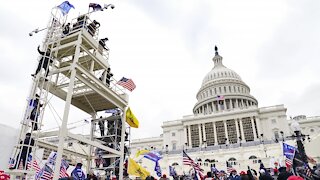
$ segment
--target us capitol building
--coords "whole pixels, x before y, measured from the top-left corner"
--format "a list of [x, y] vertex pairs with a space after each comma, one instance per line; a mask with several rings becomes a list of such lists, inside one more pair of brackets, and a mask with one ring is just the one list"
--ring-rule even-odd
[[[250, 88], [241, 78], [237, 73], [223, 65], [223, 57], [219, 55], [217, 47], [213, 58], [214, 66], [211, 71], [206, 74], [202, 82], [202, 85], [196, 95], [197, 101], [193, 109], [193, 115], [189, 115], [185, 116], [181, 119], [170, 121], [165, 121], [162, 126], [163, 132], [159, 137], [155, 137], [131, 140], [131, 156], [134, 156], [137, 151], [142, 149], [157, 150], [162, 153], [163, 159], [159, 161], [162, 171], [168, 175], [169, 171], [168, 165], [174, 165], [178, 173], [188, 172], [190, 167], [182, 165], [182, 150], [185, 150], [189, 156], [199, 164], [205, 171], [209, 171], [213, 164], [219, 169], [226, 170], [226, 160], [237, 170], [246, 170], [248, 165], [253, 168], [259, 169], [259, 159], [268, 167], [274, 166], [274, 162], [284, 165], [282, 153], [282, 141], [295, 146], [295, 142], [290, 137], [293, 133], [290, 127], [291, 122], [296, 121], [300, 123], [302, 133], [310, 135], [304, 142], [307, 154], [319, 162], [320, 158], [320, 136], [320, 116], [312, 117], [307, 117], [303, 115], [297, 116], [289, 119], [286, 114], [286, 107], [283, 105], [278, 105], [266, 107], [258, 107], [258, 100], [250, 94]], [[139, 163], [153, 174], [154, 162], [144, 158], [138, 158]]]

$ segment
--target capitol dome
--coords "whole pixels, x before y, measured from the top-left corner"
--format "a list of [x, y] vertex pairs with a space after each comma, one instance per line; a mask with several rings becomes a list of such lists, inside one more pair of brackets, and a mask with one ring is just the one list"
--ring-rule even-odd
[[230, 111], [239, 109], [247, 108], [251, 106], [257, 106], [258, 104], [257, 100], [252, 96], [250, 94], [250, 90], [249, 86], [244, 83], [241, 78], [237, 73], [230, 69], [224, 66], [222, 62], [223, 58], [218, 54], [218, 49], [219, 48], [215, 47], [216, 52], [213, 58], [214, 66], [211, 71], [207, 73], [202, 82], [202, 85], [200, 89], [197, 94], [197, 98], [198, 102], [194, 105], [193, 112], [195, 115], [202, 114], [208, 114], [217, 113], [225, 111]]

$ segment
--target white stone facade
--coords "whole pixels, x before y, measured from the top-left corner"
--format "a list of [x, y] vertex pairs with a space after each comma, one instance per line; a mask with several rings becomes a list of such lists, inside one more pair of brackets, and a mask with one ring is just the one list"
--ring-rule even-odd
[[[286, 137], [293, 135], [289, 127], [291, 121], [286, 114], [286, 109], [284, 105], [278, 105], [266, 107], [258, 107], [258, 102], [250, 93], [250, 88], [241, 79], [239, 75], [232, 70], [225, 67], [222, 63], [222, 58], [216, 50], [216, 54], [213, 59], [214, 63], [212, 70], [205, 76], [201, 87], [196, 96], [198, 101], [193, 108], [193, 115], [189, 115], [185, 116], [181, 119], [170, 121], [165, 121], [162, 126], [163, 134], [159, 137], [133, 140], [131, 144], [131, 153], [133, 154], [140, 149], [154, 149], [162, 151], [164, 158], [159, 162], [164, 171], [168, 173], [168, 166], [174, 163], [182, 164], [182, 150], [184, 149], [194, 160], [198, 159], [202, 167], [205, 171], [209, 170], [211, 164], [215, 164], [218, 169], [226, 169], [226, 161], [232, 162], [235, 168], [239, 170], [246, 170], [248, 165], [254, 168], [258, 168], [258, 159], [262, 160], [268, 166], [273, 166], [271, 162], [276, 161], [282, 164], [282, 141], [285, 140], [291, 145], [295, 142]], [[295, 116], [302, 128], [302, 133], [311, 135], [314, 139], [319, 138], [320, 130], [320, 117], [314, 117], [308, 118], [304, 116]], [[142, 159], [139, 161], [143, 166], [152, 168], [153, 163], [148, 160]], [[183, 166], [175, 167], [179, 172], [188, 171], [188, 167]], [[313, 157], [320, 160], [318, 151]], [[320, 150], [320, 145], [309, 146]]]

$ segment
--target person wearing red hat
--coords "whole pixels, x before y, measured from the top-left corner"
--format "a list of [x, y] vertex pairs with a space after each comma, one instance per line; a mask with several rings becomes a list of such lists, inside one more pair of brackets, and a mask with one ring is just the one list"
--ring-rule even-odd
[[231, 180], [240, 180], [241, 179], [239, 175], [238, 175], [236, 170], [234, 169], [232, 169], [231, 173], [228, 179]]

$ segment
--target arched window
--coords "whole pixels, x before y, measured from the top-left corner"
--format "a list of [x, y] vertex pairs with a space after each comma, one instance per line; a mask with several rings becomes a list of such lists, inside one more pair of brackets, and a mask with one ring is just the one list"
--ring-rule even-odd
[[231, 157], [231, 159], [230, 157], [228, 161], [230, 165], [237, 165], [237, 161], [234, 157]]
[[251, 160], [253, 164], [257, 164], [259, 160], [258, 159], [255, 155], [253, 155], [249, 157], [249, 160]]

